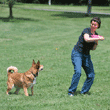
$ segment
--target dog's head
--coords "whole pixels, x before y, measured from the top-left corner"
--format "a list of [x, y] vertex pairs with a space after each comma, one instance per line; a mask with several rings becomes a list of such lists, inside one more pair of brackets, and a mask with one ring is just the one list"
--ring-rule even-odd
[[39, 71], [42, 71], [44, 66], [42, 65], [40, 65]]
[[35, 63], [35, 61], [33, 59], [32, 66], [29, 71], [31, 71], [31, 72], [35, 77], [38, 76], [40, 68], [40, 63], [39, 59], [37, 63]]

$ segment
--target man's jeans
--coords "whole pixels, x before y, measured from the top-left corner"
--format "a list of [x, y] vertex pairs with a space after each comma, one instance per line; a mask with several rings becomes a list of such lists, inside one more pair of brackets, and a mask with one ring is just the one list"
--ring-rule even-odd
[[74, 92], [75, 92], [77, 88], [78, 84], [81, 74], [81, 68], [82, 66], [85, 72], [87, 77], [85, 82], [84, 83], [83, 88], [82, 86], [81, 94], [88, 92], [91, 87], [91, 86], [93, 83], [95, 75], [94, 72], [93, 66], [90, 55], [87, 55], [83, 53], [77, 52], [79, 51], [74, 50], [74, 48], [73, 48], [71, 56], [71, 59], [74, 66], [74, 72], [75, 72], [72, 79], [71, 83], [71, 87], [70, 85], [68, 92], [71, 92], [69, 93]]

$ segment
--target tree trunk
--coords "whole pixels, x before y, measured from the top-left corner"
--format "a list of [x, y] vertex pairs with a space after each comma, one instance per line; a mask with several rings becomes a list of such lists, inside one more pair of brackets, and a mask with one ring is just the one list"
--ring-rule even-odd
[[12, 6], [9, 6], [9, 12], [10, 10], [9, 14], [10, 12], [9, 18], [13, 18], [12, 10]]
[[91, 14], [91, 8], [92, 0], [88, 0], [88, 7], [87, 12], [87, 16], [90, 16]]
[[49, 2], [49, 5], [51, 5], [51, 0], [47, 1]]

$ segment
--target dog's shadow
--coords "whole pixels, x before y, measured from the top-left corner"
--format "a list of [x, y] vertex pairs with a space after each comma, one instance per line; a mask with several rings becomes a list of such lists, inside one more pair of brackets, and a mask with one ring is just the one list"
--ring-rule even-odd
[[[14, 92], [10, 92], [7, 94], [11, 95], [15, 94], [13, 95], [19, 95], [19, 93], [17, 94]], [[29, 96], [32, 96], [32, 94], [29, 94]]]
[[13, 94], [18, 95], [13, 92], [10, 92], [7, 94], [12, 95]]

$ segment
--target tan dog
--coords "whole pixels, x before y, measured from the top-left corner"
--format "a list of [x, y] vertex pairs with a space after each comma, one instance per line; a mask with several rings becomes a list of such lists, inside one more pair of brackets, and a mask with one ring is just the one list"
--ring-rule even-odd
[[[33, 96], [33, 86], [36, 82], [36, 78], [38, 75], [40, 70], [43, 70], [43, 65], [40, 65], [40, 63], [38, 60], [37, 65], [33, 59], [32, 67], [26, 72], [24, 73], [18, 73], [18, 69], [16, 67], [12, 66], [11, 66], [7, 68], [7, 71], [8, 75], [7, 73], [8, 77], [7, 86], [7, 90], [6, 94], [8, 95], [8, 93], [14, 86], [16, 89], [15, 93], [18, 94], [19, 91], [22, 87], [24, 90], [24, 92], [27, 97], [28, 95], [27, 88], [30, 87], [31, 87], [31, 92]], [[14, 72], [12, 72], [13, 69]]]

